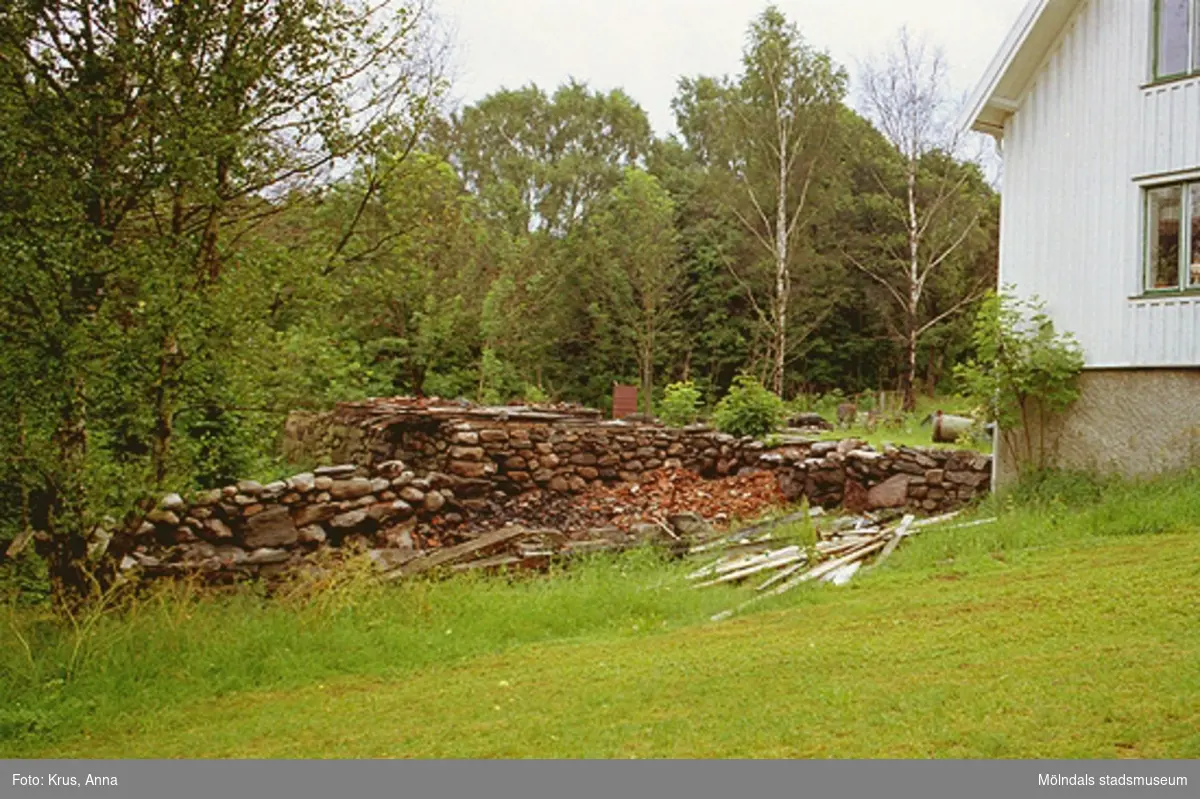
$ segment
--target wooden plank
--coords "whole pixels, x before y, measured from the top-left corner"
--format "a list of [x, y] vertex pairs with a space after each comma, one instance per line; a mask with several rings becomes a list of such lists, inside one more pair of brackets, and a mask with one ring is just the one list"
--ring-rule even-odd
[[842, 567], [826, 576], [823, 580], [835, 586], [843, 586], [850, 582], [854, 575], [862, 567], [862, 561], [859, 560]]
[[903, 539], [911, 534], [910, 528], [915, 524], [915, 517], [911, 515], [907, 515], [903, 517], [900, 525], [895, 532], [891, 534], [886, 545], [878, 558], [867, 570], [873, 570], [883, 563], [895, 550]]
[[[948, 521], [958, 516], [961, 511], [917, 521], [913, 515], [906, 515], [897, 529], [892, 534], [878, 536], [870, 543], [852, 551], [837, 559], [813, 568], [797, 576], [792, 576], [806, 564], [791, 567], [771, 578], [758, 587], [759, 592], [776, 586], [782, 579], [787, 581], [769, 591], [711, 617], [712, 622], [723, 621], [764, 599], [786, 593], [802, 583], [828, 576], [829, 581], [837, 583], [837, 578], [847, 582], [861, 567], [861, 561], [882, 548], [886, 554], [881, 554], [878, 560], [868, 568], [873, 569], [895, 550], [902, 539], [916, 533], [919, 529]], [[955, 527], [966, 527], [994, 523], [995, 518], [963, 523]]]
[[726, 557], [720, 557], [708, 563], [704, 566], [688, 574], [685, 578], [691, 580], [698, 579], [707, 575], [714, 573], [716, 569], [722, 562], [726, 561]]
[[704, 554], [719, 550], [728, 555], [740, 552], [752, 552], [758, 550], [768, 549], [774, 540], [773, 535], [768, 533], [746, 542], [722, 544], [718, 546], [705, 546], [690, 549], [688, 554]]
[[[732, 609], [716, 614], [709, 619], [714, 622], [719, 622], [727, 619], [747, 608], [770, 597], [781, 595], [810, 580], [821, 576], [829, 571], [866, 557], [883, 546], [885, 542], [881, 540], [846, 556], [803, 573], [768, 592], [760, 595], [744, 602]], [[829, 565], [833, 569], [825, 569]]]
[[535, 532], [519, 526], [514, 526], [487, 533], [475, 539], [456, 546], [440, 549], [430, 555], [416, 559], [405, 564], [398, 569], [386, 575], [386, 579], [392, 580], [420, 573], [445, 565], [461, 561], [485, 550], [531, 534]]
[[962, 514], [962, 510], [915, 521], [912, 525], [912, 529], [918, 529], [939, 524], [953, 519]]
[[[719, 563], [712, 572], [719, 575], [753, 566], [767, 561], [783, 552], [789, 553], [798, 549], [796, 546], [779, 550], [769, 551], [765, 553], [748, 556], [735, 560]], [[689, 575], [692, 580], [706, 575], [698, 574], [694, 578]]]
[[755, 588], [758, 591], [762, 591], [785, 580], [808, 565], [807, 559], [806, 559], [779, 572]]
[[837, 541], [821, 542], [816, 545], [819, 552], [823, 554], [829, 555], [842, 553], [853, 549], [866, 543], [871, 543], [879, 537], [879, 533], [866, 536], [855, 536], [851, 538], [842, 539]]
[[773, 559], [777, 557], [793, 554], [799, 550], [799, 546], [791, 546], [783, 548], [771, 550], [737, 559], [721, 565], [715, 570], [719, 573], [725, 573], [729, 571], [737, 570]]
[[[779, 526], [791, 524], [807, 518], [814, 518], [824, 513], [819, 507], [805, 511], [798, 512], [782, 517], [746, 527], [715, 540], [692, 548], [688, 553], [697, 554], [724, 546], [736, 546], [744, 540], [757, 533], [764, 531], [769, 533]], [[768, 540], [765, 536], [761, 540]]]
[[794, 553], [783, 557], [777, 558], [770, 561], [741, 570], [728, 573], [721, 577], [695, 585], [694, 588], [703, 588], [740, 580], [762, 572], [787, 566], [798, 561], [807, 561], [807, 556], [802, 553]]
[[654, 519], [655, 523], [665, 531], [671, 539], [677, 541], [681, 540], [679, 535], [675, 533], [665, 521], [661, 519]]
[[953, 525], [942, 529], [947, 531], [952, 530], [962, 529], [993, 524], [999, 520], [995, 517], [982, 519]]
[[820, 565], [796, 578], [796, 582], [800, 583], [819, 578], [843, 566], [865, 557], [886, 546], [886, 540], [880, 539], [868, 545], [856, 550], [837, 559]]

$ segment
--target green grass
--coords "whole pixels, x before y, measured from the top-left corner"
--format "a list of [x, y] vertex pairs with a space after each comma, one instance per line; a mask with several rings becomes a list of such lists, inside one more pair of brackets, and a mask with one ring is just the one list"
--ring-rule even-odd
[[882, 450], [886, 445], [957, 450], [971, 450], [983, 453], [991, 453], [992, 449], [991, 442], [986, 440], [969, 440], [958, 443], [936, 443], [932, 441], [932, 426], [920, 426], [921, 417], [908, 415], [900, 428], [879, 425], [873, 431], [858, 425], [821, 432], [819, 440], [838, 441], [849, 438], [855, 438], [866, 442], [878, 450]]
[[[900, 427], [879, 424], [871, 431], [862, 426], [854, 425], [847, 429], [837, 429], [820, 434], [820, 440], [839, 440], [847, 438], [857, 438], [865, 441], [880, 450], [886, 445], [948, 449], [967, 449], [990, 454], [992, 448], [990, 440], [968, 440], [961, 443], [949, 444], [932, 442], [933, 425], [921, 425], [923, 421], [938, 410], [948, 414], [969, 416], [973, 413], [968, 399], [955, 396], [930, 397], [920, 394], [917, 399], [917, 409], [912, 413], [904, 415]], [[836, 409], [826, 410], [826, 417], [832, 422], [836, 420]]]
[[1002, 515], [996, 525], [924, 532], [908, 541], [886, 565], [842, 589], [817, 586], [793, 592], [729, 622], [710, 624], [707, 616], [746, 597], [746, 589], [692, 591], [681, 584], [686, 566], [663, 564], [645, 552], [617, 560], [598, 560], [550, 579], [453, 581], [377, 591], [350, 579], [345, 587], [278, 602], [245, 595], [201, 602], [166, 596], [102, 620], [68, 680], [72, 636], [52, 622], [18, 610], [12, 621], [30, 643], [30, 658], [9, 637], [1, 653], [0, 755], [47, 757], [1199, 757], [1200, 742], [1200, 475], [1137, 486], [1072, 479], [1051, 480], [980, 510]]

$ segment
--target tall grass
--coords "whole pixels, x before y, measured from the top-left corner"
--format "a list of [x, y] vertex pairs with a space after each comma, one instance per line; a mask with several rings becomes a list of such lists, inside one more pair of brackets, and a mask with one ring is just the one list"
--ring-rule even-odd
[[1098, 543], [1115, 536], [1145, 535], [1192, 532], [1200, 528], [1200, 470], [1146, 481], [1128, 481], [1117, 478], [1101, 478], [1086, 473], [1051, 471], [1033, 477], [1007, 493], [988, 498], [970, 518], [998, 517], [994, 524], [954, 529], [935, 529], [912, 538], [897, 552], [896, 567], [914, 571], [952, 561], [959, 567], [981, 559], [995, 560], [1043, 548], [1092, 541]]
[[214, 597], [184, 583], [158, 585], [151, 595], [125, 600], [119, 610], [67, 623], [43, 610], [6, 608], [0, 663], [0, 752], [78, 732], [95, 720], [106, 722], [164, 704], [220, 698], [238, 691], [282, 690], [344, 675], [398, 677], [414, 669], [535, 642], [603, 636], [640, 635], [697, 622], [726, 607], [730, 593], [691, 591], [681, 576], [687, 568], [646, 549], [615, 557], [595, 556], [547, 579], [468, 576], [437, 582], [419, 580], [388, 586], [373, 580], [365, 563], [343, 570], [332, 583], [297, 583], [269, 598], [251, 587]]

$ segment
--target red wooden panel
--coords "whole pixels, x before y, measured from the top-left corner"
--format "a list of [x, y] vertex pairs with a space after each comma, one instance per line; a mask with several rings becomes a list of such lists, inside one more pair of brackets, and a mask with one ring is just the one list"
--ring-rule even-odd
[[614, 385], [613, 400], [613, 419], [619, 419], [637, 413], [638, 407], [638, 387], [632, 386]]

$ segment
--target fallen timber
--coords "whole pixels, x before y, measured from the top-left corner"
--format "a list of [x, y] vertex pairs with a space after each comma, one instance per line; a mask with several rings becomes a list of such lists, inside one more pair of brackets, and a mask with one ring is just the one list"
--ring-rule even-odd
[[[876, 568], [890, 557], [904, 540], [924, 529], [943, 524], [957, 517], [957, 512], [921, 520], [906, 514], [894, 527], [876, 525], [861, 527], [862, 523], [871, 524], [869, 520], [860, 519], [853, 527], [833, 534], [833, 538], [817, 542], [807, 553], [794, 546], [736, 559], [722, 558], [687, 576], [690, 580], [709, 579], [695, 584], [696, 589], [737, 582], [772, 572], [757, 588], [758, 595], [729, 610], [713, 615], [712, 621], [722, 621], [770, 597], [779, 596], [807, 582], [818, 581], [840, 586], [849, 583], [869, 559], [875, 557], [874, 562], [865, 569]], [[995, 523], [995, 518], [968, 522], [942, 528], [948, 530]]]
[[[933, 525], [944, 525], [959, 515], [955, 513], [919, 520], [908, 514], [892, 526], [869, 515], [833, 519], [811, 547], [798, 544], [776, 545], [774, 535], [779, 528], [820, 515], [805, 510], [758, 524], [680, 550], [681, 530], [661, 519], [650, 528], [659, 530], [659, 542], [668, 545], [676, 555], [708, 553], [716, 557], [685, 576], [694, 588], [701, 589], [759, 579], [756, 598], [712, 618], [719, 621], [767, 597], [783, 594], [806, 582], [818, 581], [845, 586], [872, 556], [871, 570], [891, 556], [903, 539]], [[509, 525], [457, 545], [390, 559], [385, 551], [376, 551], [375, 566], [387, 582], [439, 572], [447, 573], [545, 570], [550, 564], [592, 553], [622, 551], [640, 542], [614, 535], [614, 540], [568, 540], [560, 531]], [[991, 523], [993, 518], [942, 527], [949, 530]]]

